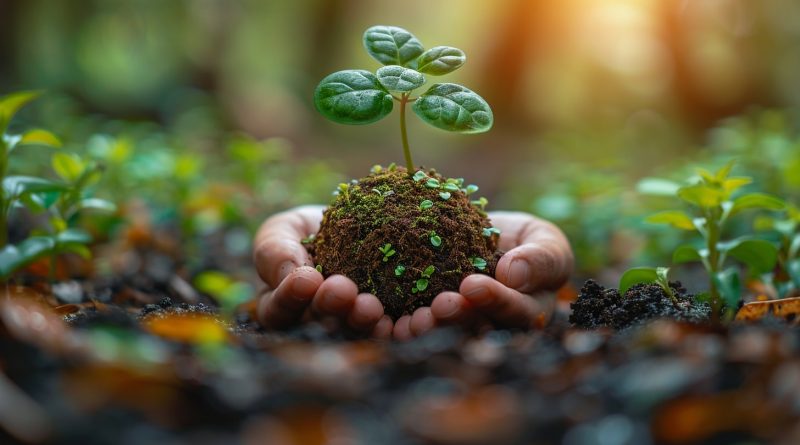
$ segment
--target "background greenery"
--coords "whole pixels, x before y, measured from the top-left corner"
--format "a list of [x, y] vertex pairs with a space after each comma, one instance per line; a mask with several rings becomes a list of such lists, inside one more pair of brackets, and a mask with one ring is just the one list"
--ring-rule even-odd
[[[579, 277], [596, 276], [610, 285], [626, 265], [665, 263], [679, 236], [642, 223], [645, 215], [672, 203], [638, 196], [635, 185], [642, 177], [686, 178], [695, 165], [719, 166], [732, 156], [742, 157], [737, 168], [756, 178], [754, 187], [797, 202], [800, 192], [800, 141], [798, 134], [800, 95], [800, 3], [793, 0], [663, 0], [461, 1], [277, 0], [113, 1], [5, 0], [0, 7], [0, 93], [32, 88], [48, 90], [47, 95], [22, 113], [13, 128], [44, 127], [61, 137], [67, 149], [105, 163], [107, 170], [95, 193], [120, 204], [119, 214], [86, 222], [109, 241], [143, 216], [183, 240], [191, 271], [222, 269], [245, 277], [251, 232], [266, 215], [300, 203], [325, 202], [339, 180], [364, 175], [372, 164], [402, 161], [397, 121], [389, 118], [367, 127], [344, 127], [325, 120], [313, 108], [311, 96], [316, 83], [329, 72], [351, 67], [378, 68], [361, 48], [361, 33], [372, 24], [392, 24], [410, 29], [427, 47], [446, 43], [465, 50], [467, 65], [447, 78], [470, 86], [493, 106], [496, 127], [486, 135], [454, 136], [413, 121], [409, 130], [417, 162], [478, 183], [494, 209], [527, 210], [557, 221], [568, 233], [578, 253]], [[26, 151], [12, 161], [11, 171], [52, 176], [41, 151]], [[240, 261], [201, 253], [218, 248]], [[26, 236], [20, 222], [15, 236]]]

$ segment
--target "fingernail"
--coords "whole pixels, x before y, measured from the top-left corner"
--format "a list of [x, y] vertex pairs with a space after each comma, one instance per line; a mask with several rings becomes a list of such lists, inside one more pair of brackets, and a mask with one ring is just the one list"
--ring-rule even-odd
[[451, 298], [446, 301], [449, 305], [449, 309], [443, 312], [441, 316], [443, 318], [448, 319], [452, 317], [459, 311], [460, 307], [461, 306]]
[[508, 281], [507, 286], [516, 289], [523, 287], [528, 282], [530, 275], [530, 266], [527, 261], [520, 259], [514, 259], [509, 266], [507, 277], [508, 277]]
[[278, 271], [278, 279], [279, 277], [278, 284], [280, 284], [297, 266], [293, 261], [287, 260], [280, 264]]
[[292, 288], [295, 294], [303, 295], [304, 296], [313, 295], [316, 291], [318, 287], [316, 283], [312, 280], [304, 276], [297, 276], [292, 284]]

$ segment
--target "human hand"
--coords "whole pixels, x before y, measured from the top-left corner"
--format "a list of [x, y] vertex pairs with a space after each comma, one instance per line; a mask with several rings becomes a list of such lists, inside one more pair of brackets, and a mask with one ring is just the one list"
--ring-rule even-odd
[[572, 270], [573, 256], [565, 235], [553, 224], [522, 212], [489, 212], [493, 225], [501, 230], [500, 249], [507, 251], [498, 262], [495, 278], [479, 274], [470, 275], [462, 281], [459, 292], [444, 292], [435, 297], [431, 307], [424, 307], [393, 322], [383, 311], [383, 307], [376, 296], [366, 293], [359, 293], [356, 284], [342, 275], [333, 275], [326, 279], [312, 267], [313, 262], [300, 241], [310, 234], [318, 231], [324, 206], [304, 206], [275, 215], [264, 222], [256, 237], [254, 255], [257, 270], [269, 288], [261, 298], [258, 311], [259, 321], [267, 328], [283, 328], [303, 320], [324, 317], [333, 317], [352, 329], [382, 338], [408, 339], [422, 334], [437, 326], [448, 324], [476, 325], [487, 323], [505, 327], [528, 328], [543, 325], [553, 310], [553, 298], [541, 292], [561, 286]]

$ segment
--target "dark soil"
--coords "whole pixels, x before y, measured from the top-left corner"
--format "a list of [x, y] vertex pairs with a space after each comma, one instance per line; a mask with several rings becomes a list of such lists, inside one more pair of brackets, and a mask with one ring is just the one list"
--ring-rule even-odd
[[[405, 168], [379, 169], [379, 171], [349, 184], [346, 191], [341, 191], [335, 201], [325, 212], [320, 230], [308, 247], [316, 264], [321, 266], [324, 275], [342, 274], [356, 282], [360, 291], [375, 294], [383, 304], [386, 313], [395, 319], [420, 307], [429, 305], [435, 296], [444, 290], [457, 291], [463, 278], [474, 273], [494, 274], [498, 235], [484, 236], [483, 229], [491, 227], [491, 222], [463, 191], [452, 191], [448, 200], [439, 195], [445, 190], [426, 186], [426, 180], [416, 181], [409, 176]], [[430, 266], [435, 267], [424, 290], [413, 292], [424, 271]], [[448, 179], [430, 169], [426, 174], [443, 185]], [[396, 253], [384, 260], [385, 255], [379, 249], [389, 243]], [[485, 260], [487, 264], [482, 270], [474, 266], [471, 259], [476, 257]], [[441, 238], [441, 246], [435, 246], [431, 240], [432, 231]], [[421, 208], [420, 204], [427, 199], [434, 204], [429, 208]], [[405, 267], [405, 271], [398, 275], [397, 266]]]
[[603, 327], [609, 327], [620, 330], [655, 318], [667, 318], [682, 322], [697, 323], [709, 321], [711, 314], [711, 307], [706, 303], [698, 303], [693, 295], [689, 295], [679, 282], [671, 282], [670, 286], [677, 298], [677, 305], [671, 301], [660, 286], [653, 284], [639, 284], [632, 287], [622, 297], [617, 290], [605, 288], [592, 280], [588, 280], [584, 285], [577, 300], [571, 304], [572, 310], [569, 320], [575, 326], [588, 329]]

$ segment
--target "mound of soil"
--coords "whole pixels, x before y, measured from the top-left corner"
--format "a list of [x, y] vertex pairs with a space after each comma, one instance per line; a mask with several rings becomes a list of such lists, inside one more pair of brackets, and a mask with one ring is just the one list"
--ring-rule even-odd
[[482, 209], [471, 202], [461, 180], [447, 179], [433, 170], [424, 171], [414, 179], [403, 167], [375, 168], [371, 175], [340, 187], [339, 194], [331, 206], [325, 211], [319, 233], [306, 245], [316, 264], [321, 266], [323, 275], [343, 274], [358, 284], [359, 291], [375, 294], [383, 304], [386, 313], [394, 319], [429, 304], [438, 293], [449, 290], [457, 291], [463, 278], [474, 273], [494, 274], [498, 236], [494, 231], [484, 231], [493, 226]]
[[580, 292], [578, 299], [571, 304], [572, 312], [568, 320], [577, 327], [591, 329], [602, 327], [611, 327], [618, 330], [624, 329], [650, 319], [667, 318], [683, 322], [696, 323], [708, 321], [711, 316], [711, 307], [706, 303], [700, 303], [682, 287], [681, 282], [669, 282], [677, 299], [677, 304], [673, 303], [660, 286], [653, 284], [639, 284], [632, 287], [622, 297], [617, 289], [605, 288], [592, 280], [587, 280]]

